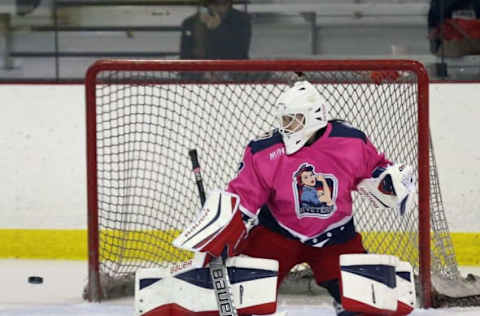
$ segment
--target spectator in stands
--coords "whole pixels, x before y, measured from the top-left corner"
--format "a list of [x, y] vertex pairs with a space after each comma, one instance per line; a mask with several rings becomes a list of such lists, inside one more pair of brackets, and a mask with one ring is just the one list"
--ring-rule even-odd
[[[431, 0], [430, 7], [428, 14], [428, 27], [431, 53], [438, 54], [446, 32], [449, 34], [459, 31], [455, 29], [449, 30], [452, 28], [444, 23], [448, 20], [453, 19], [472, 20], [471, 23], [466, 23], [468, 29], [475, 29], [479, 19], [480, 19], [480, 0]], [[447, 52], [444, 54], [449, 55], [459, 54], [462, 52]], [[447, 28], [440, 29], [443, 24]], [[464, 27], [462, 24], [458, 27]], [[467, 29], [464, 32], [469, 33]]]
[[206, 0], [205, 5], [201, 7], [197, 13], [186, 18], [182, 23], [182, 29], [180, 53], [180, 59], [248, 59], [251, 39], [251, 22], [248, 14], [232, 7], [232, 0]]

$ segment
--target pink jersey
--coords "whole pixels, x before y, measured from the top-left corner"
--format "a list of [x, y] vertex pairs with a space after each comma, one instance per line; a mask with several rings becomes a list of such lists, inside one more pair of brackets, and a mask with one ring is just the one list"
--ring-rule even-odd
[[390, 163], [371, 143], [363, 132], [339, 121], [330, 121], [323, 134], [312, 144], [291, 155], [286, 155], [281, 135], [276, 131], [250, 142], [245, 151], [242, 163], [237, 175], [229, 184], [227, 191], [240, 195], [240, 211], [251, 217], [258, 215], [260, 206], [266, 204], [276, 222], [293, 236], [304, 242], [327, 231], [339, 228], [352, 220], [352, 200], [351, 193], [362, 179], [371, 177], [374, 169]]

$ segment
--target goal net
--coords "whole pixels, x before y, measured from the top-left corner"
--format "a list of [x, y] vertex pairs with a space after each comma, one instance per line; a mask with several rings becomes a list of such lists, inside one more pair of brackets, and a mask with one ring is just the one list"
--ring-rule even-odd
[[[188, 149], [197, 149], [207, 192], [216, 188], [224, 188], [234, 176], [248, 140], [275, 128], [275, 102], [281, 92], [298, 79], [299, 72], [314, 85], [330, 105], [330, 117], [344, 119], [365, 132], [376, 146], [392, 161], [407, 163], [415, 167], [418, 182], [415, 208], [402, 216], [395, 211], [373, 209], [367, 200], [354, 196], [354, 211], [357, 227], [369, 252], [395, 255], [412, 264], [417, 275], [420, 298], [425, 307], [451, 302], [450, 297], [461, 297], [470, 302], [475, 300], [478, 288], [463, 280], [459, 274], [442, 202], [433, 152], [429, 143], [428, 110], [428, 77], [422, 65], [413, 61], [398, 60], [368, 61], [309, 60], [243, 61], [124, 61], [106, 60], [91, 65], [86, 77], [89, 262], [89, 277], [84, 296], [90, 300], [99, 300], [132, 292], [135, 271], [140, 268], [165, 267], [192, 259], [192, 253], [172, 247], [172, 240], [193, 220], [200, 205], [188, 155]], [[286, 283], [309, 275], [308, 266], [291, 273]]]

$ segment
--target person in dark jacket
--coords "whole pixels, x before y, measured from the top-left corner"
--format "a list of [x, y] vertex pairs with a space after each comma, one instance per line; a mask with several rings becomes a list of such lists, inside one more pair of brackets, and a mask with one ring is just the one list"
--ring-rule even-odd
[[232, 7], [232, 0], [207, 0], [197, 13], [186, 18], [182, 23], [182, 29], [180, 49], [180, 59], [248, 59], [251, 39], [251, 22], [248, 14]]
[[232, 7], [232, 0], [208, 0], [205, 7], [200, 8], [199, 12], [185, 19], [182, 24], [181, 51], [180, 59], [248, 59], [251, 37], [251, 24], [249, 15]]

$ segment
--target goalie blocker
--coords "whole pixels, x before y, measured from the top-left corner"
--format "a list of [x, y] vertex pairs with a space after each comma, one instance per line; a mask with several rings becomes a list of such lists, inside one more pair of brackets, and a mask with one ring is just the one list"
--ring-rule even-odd
[[180, 248], [197, 252], [207, 253], [215, 257], [219, 257], [226, 248], [227, 252], [226, 255], [230, 256], [234, 256], [234, 251], [239, 242], [246, 234], [246, 227], [243, 221], [241, 212], [237, 211], [239, 206], [239, 196], [225, 191], [215, 190], [209, 196], [204, 205], [201, 209], [196, 219], [173, 241], [173, 245]]

